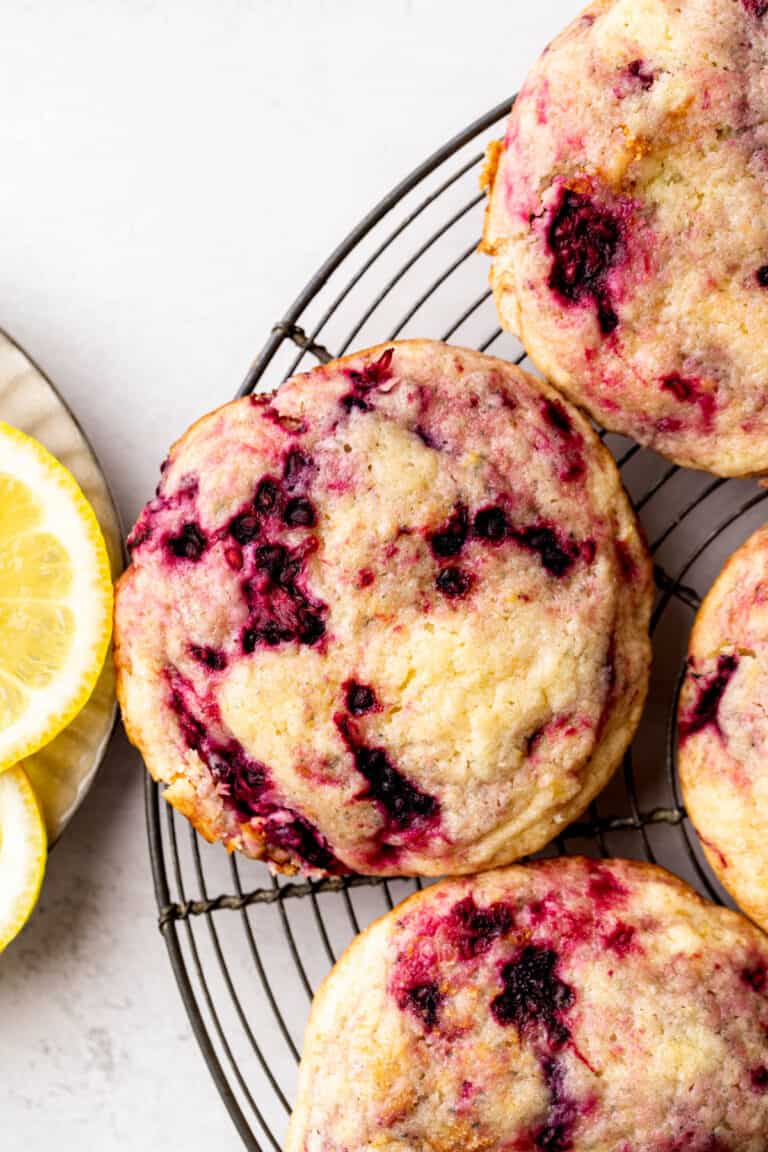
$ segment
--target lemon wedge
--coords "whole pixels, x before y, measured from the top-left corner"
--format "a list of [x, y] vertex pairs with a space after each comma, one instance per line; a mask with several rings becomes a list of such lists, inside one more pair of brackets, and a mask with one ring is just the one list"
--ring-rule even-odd
[[0, 421], [0, 774], [49, 742], [79, 713], [91, 694], [103, 665], [111, 634], [112, 584], [106, 545], [94, 513], [71, 474], [38, 442]]
[[45, 824], [33, 790], [22, 767], [17, 765], [0, 775], [0, 953], [14, 939], [29, 918], [36, 904], [45, 871], [47, 848]]

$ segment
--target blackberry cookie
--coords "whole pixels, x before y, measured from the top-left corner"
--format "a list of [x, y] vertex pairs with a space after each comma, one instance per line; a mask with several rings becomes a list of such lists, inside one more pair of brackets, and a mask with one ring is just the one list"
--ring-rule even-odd
[[768, 164], [768, 4], [754, 0], [598, 0], [552, 43], [532, 70], [514, 106], [503, 145], [493, 150], [486, 178], [491, 187], [484, 243], [493, 258], [492, 283], [502, 325], [518, 335], [545, 376], [607, 428], [630, 436], [681, 464], [728, 476], [763, 473], [768, 467]]
[[679, 713], [679, 772], [687, 809], [703, 843], [709, 861], [720, 880], [747, 913], [768, 930], [768, 529], [763, 528], [750, 538], [730, 560], [700, 609], [691, 639], [688, 669], [681, 695]]
[[763, 1152], [768, 1145], [768, 939], [739, 915], [708, 903], [674, 877], [649, 865], [563, 858], [438, 884], [407, 900], [355, 940], [319, 990], [307, 1029], [299, 1090], [285, 1152], [509, 1152]]
[[378, 347], [294, 377], [274, 395], [239, 400], [200, 420], [171, 451], [156, 497], [143, 512], [129, 540], [133, 561], [117, 592], [115, 656], [126, 728], [169, 800], [205, 834], [290, 873], [462, 874], [535, 851], [581, 813], [609, 778], [634, 733], [644, 699], [650, 659], [647, 631], [651, 593], [648, 556], [613, 461], [585, 420], [547, 387], [509, 364], [440, 344], [420, 341]]

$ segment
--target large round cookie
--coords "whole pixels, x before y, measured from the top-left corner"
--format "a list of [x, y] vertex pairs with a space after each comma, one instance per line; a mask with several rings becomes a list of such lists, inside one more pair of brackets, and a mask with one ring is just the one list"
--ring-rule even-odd
[[768, 1144], [768, 940], [742, 917], [707, 903], [668, 872], [638, 863], [561, 859], [489, 873], [469, 880], [444, 882], [417, 894], [356, 939], [326, 980], [315, 1001], [305, 1041], [298, 1097], [285, 1152], [699, 1152], [764, 1152]]
[[519, 336], [544, 374], [606, 427], [631, 436], [682, 464], [726, 475], [756, 474], [768, 469], [768, 116], [768, 2], [750, 0], [598, 0], [551, 45], [533, 69], [513, 108], [504, 144], [492, 157], [487, 178], [492, 185], [484, 245], [494, 257], [492, 283], [503, 325]]
[[131, 534], [132, 564], [118, 591], [115, 629], [119, 692], [128, 731], [170, 800], [206, 835], [288, 871], [440, 874], [481, 869], [537, 849], [583, 810], [608, 779], [633, 733], [644, 698], [648, 671], [649, 563], [614, 463], [586, 422], [546, 387], [506, 363], [436, 343], [414, 342], [382, 346], [289, 380], [273, 398], [242, 399], [204, 418], [173, 448], [158, 491]]
[[709, 862], [725, 887], [752, 917], [768, 930], [768, 528], [763, 528], [750, 538], [729, 561], [700, 609], [691, 638], [688, 668], [681, 695], [679, 711], [679, 772], [687, 809], [703, 843]]

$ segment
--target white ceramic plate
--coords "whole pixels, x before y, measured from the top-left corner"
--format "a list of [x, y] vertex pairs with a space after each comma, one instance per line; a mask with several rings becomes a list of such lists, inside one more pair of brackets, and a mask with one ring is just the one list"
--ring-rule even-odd
[[[105, 537], [114, 579], [122, 569], [122, 535], [117, 511], [106, 481], [96, 458], [76, 420], [49, 380], [19, 347], [0, 329], [0, 419], [18, 428], [38, 440], [72, 472], [95, 511]], [[74, 722], [45, 749], [24, 762], [44, 810], [50, 843], [55, 843], [82, 801], [102, 760], [116, 718], [116, 703], [112, 661], [110, 655], [89, 702]]]

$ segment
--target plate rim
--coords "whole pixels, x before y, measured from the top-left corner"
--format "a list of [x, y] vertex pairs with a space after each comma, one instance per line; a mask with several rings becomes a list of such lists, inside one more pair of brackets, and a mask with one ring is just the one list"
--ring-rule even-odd
[[[61, 391], [41, 365], [16, 338], [0, 324], [0, 341], [6, 341], [28, 364], [50, 390], [75, 428], [92, 459], [104, 488], [115, 522], [118, 540], [118, 559], [121, 571], [125, 569], [127, 558], [124, 526], [118, 503], [106, 472], [90, 438], [85, 431], [76, 413]], [[81, 808], [92, 788], [117, 728], [119, 719], [119, 706], [116, 693], [113, 689], [109, 723], [102, 739], [96, 749], [92, 766], [84, 778], [73, 807], [55, 836], [49, 836], [48, 851], [52, 852], [66, 833], [72, 821]], [[106, 660], [112, 660], [112, 643], [110, 642]], [[113, 584], [119, 579], [120, 572], [113, 574]]]

